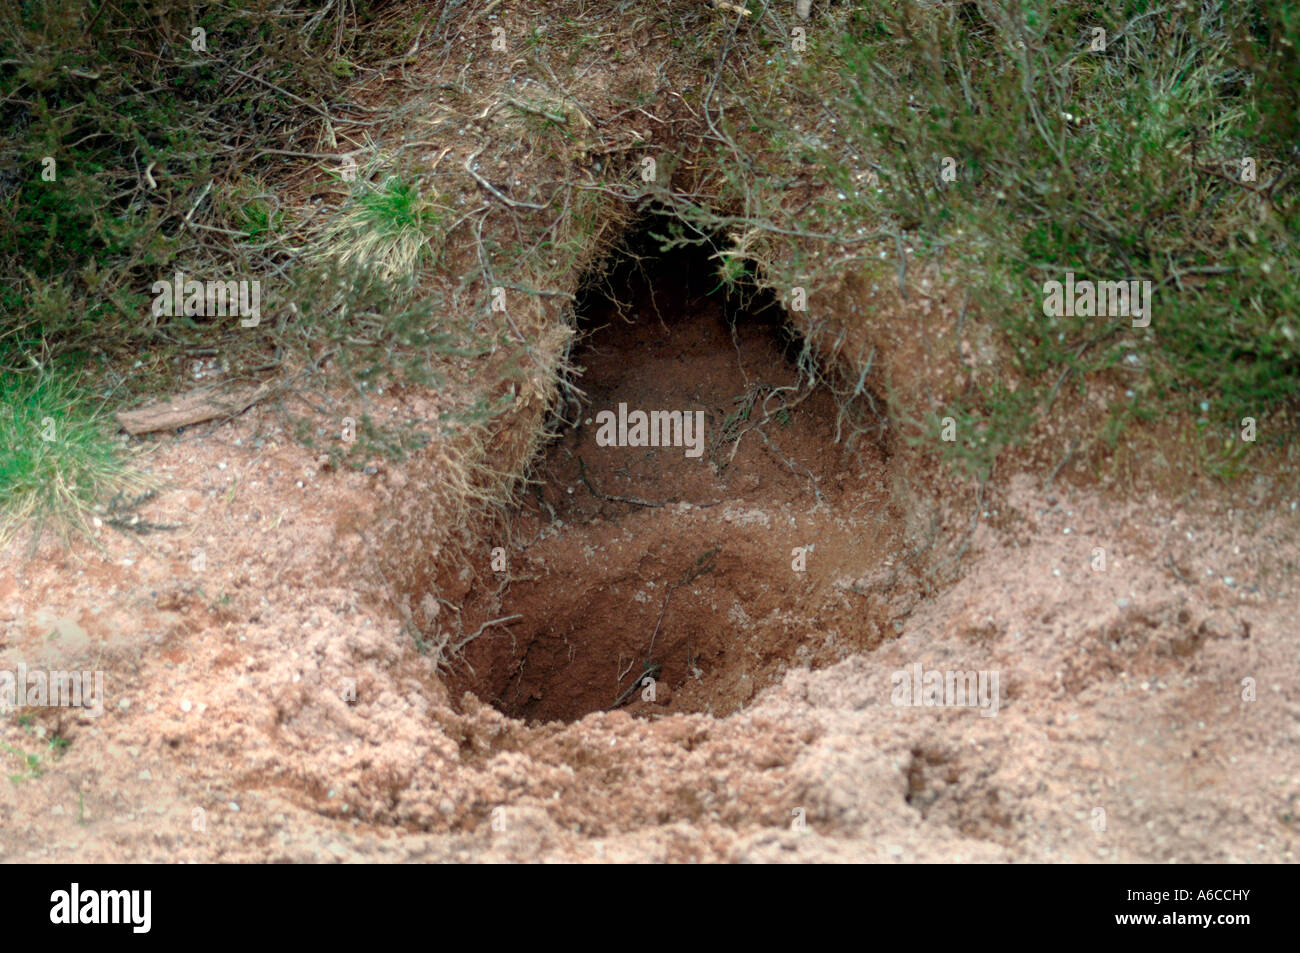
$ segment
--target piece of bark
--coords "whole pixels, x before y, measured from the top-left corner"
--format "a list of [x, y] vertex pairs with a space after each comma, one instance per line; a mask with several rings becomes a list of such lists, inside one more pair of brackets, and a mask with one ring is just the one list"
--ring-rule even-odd
[[268, 381], [259, 384], [230, 387], [219, 385], [201, 387], [163, 402], [148, 405], [129, 411], [119, 411], [115, 415], [121, 427], [131, 435], [137, 435], [187, 426], [219, 417], [237, 415], [272, 392], [273, 387]]

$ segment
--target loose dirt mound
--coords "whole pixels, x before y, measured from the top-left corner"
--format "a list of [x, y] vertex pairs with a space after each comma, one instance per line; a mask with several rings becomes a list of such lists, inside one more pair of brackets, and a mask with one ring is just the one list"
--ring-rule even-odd
[[[171, 489], [143, 509], [151, 521], [191, 520], [210, 549], [207, 575], [183, 582], [189, 541], [104, 533], [105, 563], [50, 559], [4, 575], [6, 669], [19, 660], [106, 667], [109, 698], [102, 718], [29, 711], [43, 738], [9, 721], [4, 743], [40, 754], [55, 731], [72, 742], [60, 759], [46, 758], [41, 776], [2, 785], [0, 844], [9, 858], [67, 860], [1107, 860], [1293, 860], [1300, 714], [1293, 647], [1295, 516], [1203, 506], [1192, 513], [1155, 501], [1125, 504], [1077, 491], [1045, 492], [1024, 478], [994, 503], [1002, 528], [980, 525], [960, 583], [901, 618], [898, 637], [819, 671], [799, 663], [730, 717], [673, 714], [651, 721], [622, 710], [532, 729], [465, 694], [453, 708], [430, 664], [385, 614], [364, 609], [365, 551], [326, 556], [349, 539], [332, 529], [340, 511], [366, 512], [364, 498], [391, 477], [313, 473], [291, 447], [278, 447], [268, 408], [197, 440], [161, 444], [151, 466], [207, 491]], [[995, 718], [967, 709], [894, 706], [894, 672], [922, 668], [1001, 672], [1003, 697]], [[77, 624], [61, 626], [34, 611], [38, 605]], [[238, 485], [269, 482], [265, 496], [239, 492]], [[1096, 547], [1109, 554], [1105, 572], [1092, 569]], [[599, 701], [607, 699], [614, 673], [605, 671]], [[820, 585], [815, 549], [807, 574]]]

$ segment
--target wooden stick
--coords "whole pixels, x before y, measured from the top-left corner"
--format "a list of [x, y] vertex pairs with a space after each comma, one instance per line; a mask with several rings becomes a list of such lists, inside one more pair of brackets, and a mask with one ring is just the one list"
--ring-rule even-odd
[[132, 436], [163, 430], [174, 429], [224, 416], [235, 416], [270, 394], [275, 388], [269, 381], [258, 384], [223, 390], [221, 385], [201, 387], [168, 400], [128, 411], [119, 411], [115, 415], [120, 426]]

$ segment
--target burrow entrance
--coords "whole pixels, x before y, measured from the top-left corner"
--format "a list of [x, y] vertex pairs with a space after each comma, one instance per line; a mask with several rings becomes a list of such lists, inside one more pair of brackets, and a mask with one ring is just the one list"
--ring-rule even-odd
[[[666, 220], [653, 218], [627, 245], [624, 258], [578, 300], [581, 339], [572, 352], [574, 390], [562, 404], [558, 438], [547, 447], [534, 471], [535, 487], [509, 525], [508, 578], [500, 593], [500, 615], [521, 617], [470, 643], [451, 683], [456, 693], [468, 689], [513, 718], [569, 721], [616, 706], [643, 717], [686, 712], [732, 713], [794, 665], [819, 667], [875, 646], [894, 633], [887, 625], [886, 597], [861, 582], [892, 567], [901, 538], [901, 513], [891, 504], [883, 452], [876, 442], [860, 439], [851, 452], [836, 438], [839, 407], [831, 393], [800, 371], [801, 342], [789, 331], [782, 308], [770, 297], [725, 292], [710, 243], [659, 251]], [[681, 417], [653, 418], [662, 446], [606, 445], [625, 421], [624, 443], [639, 443], [636, 412], [681, 413]], [[703, 434], [685, 425], [703, 420]]]

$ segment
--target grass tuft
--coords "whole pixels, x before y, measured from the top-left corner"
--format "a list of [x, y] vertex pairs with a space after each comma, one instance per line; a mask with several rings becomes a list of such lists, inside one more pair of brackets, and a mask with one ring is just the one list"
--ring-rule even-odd
[[423, 194], [418, 182], [392, 175], [379, 184], [361, 182], [358, 189], [320, 236], [316, 248], [317, 255], [333, 259], [341, 269], [359, 268], [371, 271], [383, 280], [403, 282], [413, 280], [419, 268], [436, 262], [443, 240], [443, 219], [447, 209]]
[[66, 540], [71, 534], [90, 534], [89, 521], [97, 503], [107, 495], [145, 487], [148, 482], [132, 468], [99, 412], [87, 409], [83, 395], [70, 378], [49, 372], [39, 375], [7, 375], [0, 379], [0, 542], [8, 542], [23, 526], [33, 529], [32, 545], [36, 545], [43, 531], [49, 528]]

